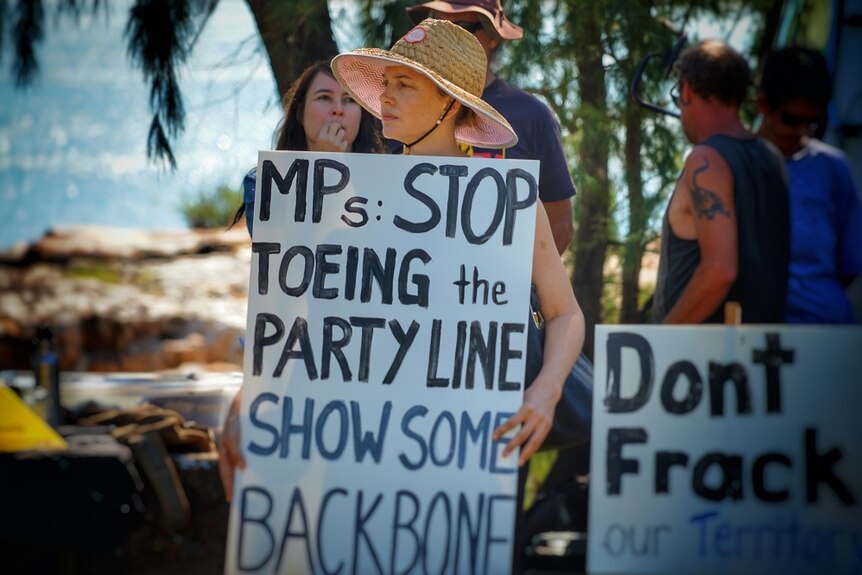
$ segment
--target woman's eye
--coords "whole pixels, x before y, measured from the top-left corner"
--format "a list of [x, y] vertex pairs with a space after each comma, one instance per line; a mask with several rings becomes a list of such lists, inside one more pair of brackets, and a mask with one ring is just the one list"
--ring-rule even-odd
[[353, 104], [357, 102], [354, 99], [354, 98], [348, 96], [344, 98], [343, 102], [347, 104]]

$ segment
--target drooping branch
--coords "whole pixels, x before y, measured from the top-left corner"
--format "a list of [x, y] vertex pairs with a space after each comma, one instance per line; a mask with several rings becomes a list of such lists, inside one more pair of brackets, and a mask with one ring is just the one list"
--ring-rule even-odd
[[316, 61], [330, 59], [339, 52], [333, 36], [328, 4], [320, 0], [294, 0], [290, 2], [279, 0], [246, 0], [252, 12], [262, 41], [267, 53], [276, 82], [277, 94], [279, 99], [286, 93], [293, 82], [307, 66]]
[[[36, 56], [36, 45], [42, 42], [44, 35], [44, 8], [41, 0], [18, 1], [15, 13], [12, 17], [12, 38], [15, 45], [15, 56], [12, 66], [16, 87], [25, 88], [31, 85], [38, 71], [38, 62]], [[4, 6], [3, 12], [7, 12]]]
[[172, 168], [177, 166], [170, 142], [184, 129], [185, 110], [176, 72], [179, 65], [185, 62], [202, 27], [218, 0], [137, 0], [131, 9], [125, 31], [128, 55], [134, 64], [141, 68], [145, 79], [150, 85], [150, 108], [153, 114], [147, 142], [147, 154], [151, 158], [167, 161]]
[[0, 0], [0, 62], [2, 62], [3, 50], [5, 42], [5, 36], [6, 24], [8, 16], [8, 4], [7, 0]]

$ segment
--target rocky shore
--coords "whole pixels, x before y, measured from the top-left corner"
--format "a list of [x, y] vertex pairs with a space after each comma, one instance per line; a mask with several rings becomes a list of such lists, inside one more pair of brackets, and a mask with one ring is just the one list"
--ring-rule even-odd
[[18, 246], [0, 254], [0, 369], [29, 369], [35, 332], [38, 325], [49, 324], [56, 337], [62, 371], [149, 371], [201, 369], [210, 371], [241, 370], [242, 356], [240, 337], [245, 331], [251, 241], [243, 225], [231, 230], [138, 230], [98, 227], [76, 227], [53, 230], [31, 245]]

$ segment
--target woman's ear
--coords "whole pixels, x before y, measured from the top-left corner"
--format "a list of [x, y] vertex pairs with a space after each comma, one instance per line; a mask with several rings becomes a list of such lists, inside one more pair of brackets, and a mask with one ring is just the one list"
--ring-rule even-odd
[[692, 93], [690, 85], [687, 81], [680, 81], [680, 102], [681, 106], [686, 107], [690, 105], [692, 97]]

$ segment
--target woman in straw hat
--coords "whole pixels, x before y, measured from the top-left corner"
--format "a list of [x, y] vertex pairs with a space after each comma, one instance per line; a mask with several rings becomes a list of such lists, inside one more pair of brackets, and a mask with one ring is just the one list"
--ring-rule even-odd
[[[486, 148], [509, 148], [517, 142], [517, 137], [508, 122], [492, 107], [481, 99], [487, 67], [485, 52], [476, 37], [449, 21], [426, 19], [411, 30], [389, 50], [361, 49], [336, 56], [332, 62], [333, 72], [346, 91], [367, 110], [382, 120], [384, 136], [404, 143], [404, 153], [438, 156], [462, 156], [459, 142]], [[582, 347], [584, 336], [584, 320], [555, 247], [547, 216], [538, 202], [533, 258], [532, 279], [537, 289], [545, 322], [545, 351], [541, 370], [525, 393], [523, 405], [516, 414], [494, 431], [495, 440], [520, 425], [520, 430], [507, 445], [504, 456], [521, 446], [519, 465], [523, 465], [540, 447], [551, 428], [555, 407], [561, 396], [563, 384]]]

